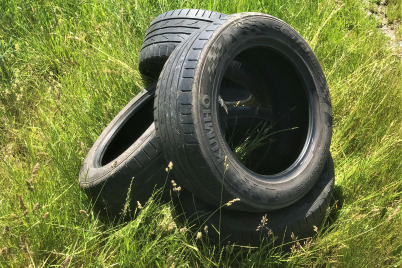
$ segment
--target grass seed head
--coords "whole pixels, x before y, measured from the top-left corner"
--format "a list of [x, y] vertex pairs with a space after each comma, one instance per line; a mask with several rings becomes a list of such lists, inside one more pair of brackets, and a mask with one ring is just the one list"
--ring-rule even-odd
[[27, 215], [29, 212], [29, 211], [27, 208], [22, 214], [23, 217]]
[[29, 191], [33, 191], [34, 189], [33, 182], [35, 181], [32, 179], [28, 180], [26, 180], [26, 184], [28, 188]]
[[227, 205], [225, 206], [230, 206], [234, 203], [240, 201], [240, 198], [236, 198], [232, 200], [231, 200], [225, 204]]
[[50, 213], [49, 212], [45, 212], [42, 217], [42, 219], [46, 219], [49, 215]]
[[138, 201], [137, 200], [137, 205], [138, 209], [142, 209], [143, 208], [140, 202]]
[[67, 267], [70, 262], [71, 257], [70, 257], [68, 254], [60, 267], [65, 268], [63, 267]]
[[173, 187], [173, 191], [178, 192], [182, 191], [181, 190], [181, 187], [176, 185], [178, 184], [173, 180], [171, 180], [172, 185]]
[[25, 210], [28, 208], [25, 206], [24, 199], [22, 199], [22, 195], [18, 194], [20, 195], [17, 195], [18, 199], [20, 203], [20, 209]]
[[174, 186], [173, 191], [180, 192], [181, 191], [181, 187], [179, 185], [178, 187], [175, 187]]
[[205, 233], [208, 234], [208, 225], [205, 225], [204, 230]]
[[201, 232], [197, 232], [196, 236], [196, 240], [198, 240], [202, 238], [202, 233]]
[[306, 239], [303, 244], [303, 248], [306, 249], [310, 249], [314, 244], [314, 243], [311, 237], [310, 237]]
[[88, 213], [84, 210], [80, 209], [82, 210], [79, 210], [80, 213], [87, 217], [89, 217]]
[[17, 196], [19, 200], [21, 210], [26, 210], [26, 206], [25, 205], [21, 194], [18, 194]]
[[32, 210], [32, 211], [35, 215], [37, 209], [39, 208], [39, 202], [37, 202], [34, 206]]
[[168, 165], [169, 170], [172, 170], [173, 168], [173, 163], [170, 161]]
[[114, 161], [111, 166], [111, 169], [113, 169], [117, 167], [118, 163], [117, 161]]
[[274, 238], [274, 235], [273, 230], [268, 228], [267, 236], [268, 235], [269, 236], [273, 236]]
[[170, 222], [167, 228], [167, 231], [171, 232], [175, 229], [176, 229], [177, 226], [176, 226], [175, 222]]
[[299, 242], [296, 242], [296, 243], [292, 245], [291, 250], [292, 253], [294, 253], [298, 252], [301, 246]]
[[123, 205], [122, 215], [127, 215], [127, 214], [130, 210], [130, 206], [129, 202], [125, 202], [124, 207]]
[[267, 214], [265, 214], [262, 218], [260, 224], [257, 226], [256, 231], [259, 231], [263, 229], [267, 223], [268, 221]]
[[393, 213], [393, 214], [388, 217], [388, 221], [390, 222], [396, 215], [399, 211], [400, 210], [400, 206], [398, 206]]
[[37, 172], [39, 168], [40, 164], [38, 162], [34, 167], [32, 171], [32, 172], [33, 177], [36, 177], [37, 176]]
[[160, 223], [160, 226], [163, 232], [170, 233], [176, 229], [177, 227], [175, 222], [173, 221], [167, 220], [165, 221]]
[[294, 241], [298, 240], [297, 239], [297, 238], [292, 231], [291, 235], [291, 239]]

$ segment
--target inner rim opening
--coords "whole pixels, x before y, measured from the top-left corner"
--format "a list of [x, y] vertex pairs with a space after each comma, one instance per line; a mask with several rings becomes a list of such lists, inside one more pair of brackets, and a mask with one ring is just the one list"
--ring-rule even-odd
[[[257, 88], [253, 88], [253, 93], [249, 92], [251, 96], [248, 101], [237, 102], [241, 105], [226, 105], [223, 97], [223, 104], [218, 104], [218, 111], [221, 129], [227, 143], [234, 156], [247, 168], [256, 173], [263, 175], [273, 175], [284, 171], [294, 163], [302, 152], [308, 135], [309, 121], [309, 104], [305, 85], [294, 65], [281, 54], [273, 49], [262, 47], [253, 47], [242, 52], [233, 60], [247, 63], [247, 67], [252, 65], [252, 69], [244, 71], [250, 71], [250, 75], [257, 81]], [[227, 95], [227, 81], [222, 81], [220, 88], [219, 95]], [[237, 99], [235, 90], [230, 100]]]
[[148, 98], [141, 106], [138, 110], [133, 109], [128, 111], [129, 117], [122, 124], [113, 136], [110, 142], [106, 146], [104, 153], [101, 157], [100, 162], [102, 166], [106, 165], [111, 162], [127, 150], [130, 146], [136, 142], [145, 131], [150, 127], [153, 122], [153, 98]]

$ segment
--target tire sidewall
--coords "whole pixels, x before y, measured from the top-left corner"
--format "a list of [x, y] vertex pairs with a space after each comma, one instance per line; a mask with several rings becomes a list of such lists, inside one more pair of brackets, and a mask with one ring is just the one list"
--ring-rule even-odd
[[[224, 178], [226, 189], [236, 196], [239, 192], [243, 195], [242, 202], [249, 203], [255, 206], [255, 202], [268, 203], [275, 203], [278, 207], [289, 204], [290, 200], [296, 201], [311, 189], [323, 170], [328, 154], [332, 130], [332, 113], [328, 90], [323, 72], [312, 50], [299, 34], [287, 24], [276, 18], [263, 14], [250, 13], [233, 17], [218, 29], [205, 46], [200, 56], [199, 64], [195, 73], [193, 89], [193, 99], [194, 107], [193, 112], [195, 124], [195, 132], [200, 142], [200, 148], [214, 178], [221, 182]], [[307, 140], [302, 152], [296, 161], [287, 169], [277, 174], [271, 175], [260, 175], [244, 167], [236, 158], [228, 146], [223, 136], [218, 118], [217, 98], [224, 71], [235, 56], [246, 49], [260, 45], [276, 51], [289, 60], [297, 69], [300, 77], [308, 90], [307, 95], [310, 113]], [[243, 26], [248, 23], [260, 25], [261, 32], [245, 31]]]

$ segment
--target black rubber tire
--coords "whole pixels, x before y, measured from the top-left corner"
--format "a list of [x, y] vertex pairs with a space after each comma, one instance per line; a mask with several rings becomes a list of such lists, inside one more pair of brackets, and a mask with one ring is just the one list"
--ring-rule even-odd
[[[157, 86], [154, 117], [157, 134], [160, 138], [163, 153], [167, 161], [172, 161], [175, 166], [174, 173], [179, 183], [205, 201], [216, 206], [236, 198], [242, 200], [229, 207], [235, 210], [261, 212], [283, 208], [292, 204], [304, 196], [313, 186], [321, 174], [328, 156], [332, 132], [332, 109], [326, 80], [319, 63], [310, 47], [292, 27], [277, 18], [262, 13], [242, 13], [219, 19], [199, 30], [178, 46], [169, 58], [161, 73]], [[290, 131], [275, 136], [278, 141], [269, 149], [271, 153], [264, 157], [265, 164], [254, 170], [247, 168], [237, 159], [225, 140], [220, 121], [218, 98], [221, 82], [227, 68], [236, 59], [258, 67], [268, 83], [269, 87], [259, 91], [259, 101], [267, 106], [272, 105], [273, 118], [276, 122], [274, 133], [297, 127], [294, 131]]]
[[180, 9], [166, 12], [159, 15], [152, 21], [145, 35], [139, 58], [139, 71], [146, 76], [157, 79], [166, 61], [177, 45], [188, 38], [193, 32], [226, 15], [217, 12], [199, 9]]
[[[167, 165], [161, 153], [159, 143], [155, 133], [155, 127], [153, 121], [153, 103], [156, 85], [153, 83], [137, 95], [133, 100], [128, 103], [110, 123], [101, 134], [88, 153], [80, 170], [79, 179], [80, 187], [85, 190], [94, 203], [97, 209], [104, 214], [115, 216], [123, 211], [128, 193], [129, 193], [129, 208], [132, 216], [137, 206], [137, 201], [144, 204], [155, 190], [165, 185], [167, 176], [165, 169]], [[256, 124], [265, 117], [256, 117], [253, 109], [237, 109], [231, 108], [228, 115], [230, 128], [236, 125]], [[171, 185], [166, 189], [162, 190], [162, 200], [170, 200], [169, 191]], [[242, 96], [244, 89], [232, 90], [229, 86], [226, 90], [234, 95], [238, 94]], [[244, 73], [245, 69], [233, 69]]]
[[[128, 193], [129, 193], [129, 207], [132, 214], [136, 209], [138, 200], [142, 205], [146, 202], [155, 190], [164, 186], [167, 175], [165, 169], [166, 167], [155, 132], [152, 113], [155, 88], [155, 83], [140, 93], [124, 107], [105, 129], [89, 151], [79, 174], [79, 183], [81, 188], [85, 190], [100, 211], [112, 215], [117, 215], [123, 211]], [[161, 196], [165, 198], [170, 197], [166, 189]]]
[[[204, 202], [197, 198], [189, 192], [184, 192], [180, 194], [179, 199], [174, 199], [176, 209], [187, 221], [194, 231], [200, 231], [207, 235], [212, 241], [219, 242], [219, 237], [218, 230], [220, 234], [220, 242], [225, 243], [230, 242], [245, 245], [259, 246], [263, 240], [266, 243], [271, 243], [273, 236], [277, 237], [274, 244], [278, 245], [292, 241], [292, 233], [299, 239], [304, 239], [315, 235], [314, 226], [320, 229], [330, 203], [334, 187], [335, 173], [332, 159], [330, 156], [319, 179], [312, 189], [301, 199], [296, 203], [288, 207], [279, 210], [266, 213], [257, 213], [239, 212], [227, 209], [225, 204], [220, 210]], [[259, 226], [265, 214], [268, 222], [257, 232], [257, 227]], [[205, 225], [208, 225], [208, 235], [203, 232]], [[269, 234], [270, 229], [274, 235]]]

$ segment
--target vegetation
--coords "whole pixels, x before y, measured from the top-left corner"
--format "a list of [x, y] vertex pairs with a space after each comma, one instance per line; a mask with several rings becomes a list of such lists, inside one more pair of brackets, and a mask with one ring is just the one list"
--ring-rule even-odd
[[378, 5], [382, 5], [380, 4], [387, 6], [386, 12], [385, 12], [388, 19], [390, 23], [397, 23], [399, 20], [399, 24], [402, 18], [402, 4], [401, 2], [397, 0], [379, 1], [378, 0], [374, 2]]
[[[378, 20], [375, 16], [367, 16], [366, 7], [356, 0], [275, 1], [217, 0], [204, 1], [196, 0], [135, 0], [131, 1], [111, 0], [85, 1], [1, 0], [0, 5], [0, 153], [0, 265], [4, 267], [51, 266], [73, 267], [110, 266], [116, 265], [124, 267], [235, 266], [265, 267], [271, 264], [316, 266], [331, 265], [341, 267], [397, 267], [402, 265], [402, 214], [400, 210], [402, 191], [402, 82], [401, 46], [388, 46], [388, 38], [377, 28]], [[214, 10], [229, 14], [248, 11], [264, 12], [280, 18], [290, 24], [306, 38], [320, 60], [328, 81], [333, 104], [334, 130], [331, 148], [336, 168], [336, 187], [332, 205], [325, 228], [321, 228], [312, 242], [296, 247], [289, 252], [290, 245], [274, 249], [264, 246], [254, 249], [236, 246], [220, 246], [209, 243], [207, 234], [198, 239], [188, 224], [175, 222], [171, 204], [160, 204], [156, 198], [143, 205], [138, 217], [126, 224], [101, 223], [92, 209], [87, 197], [79, 188], [77, 179], [81, 164], [91, 146], [106, 125], [145, 85], [138, 71], [138, 56], [144, 34], [149, 24], [159, 13], [178, 8], [200, 8]]]

